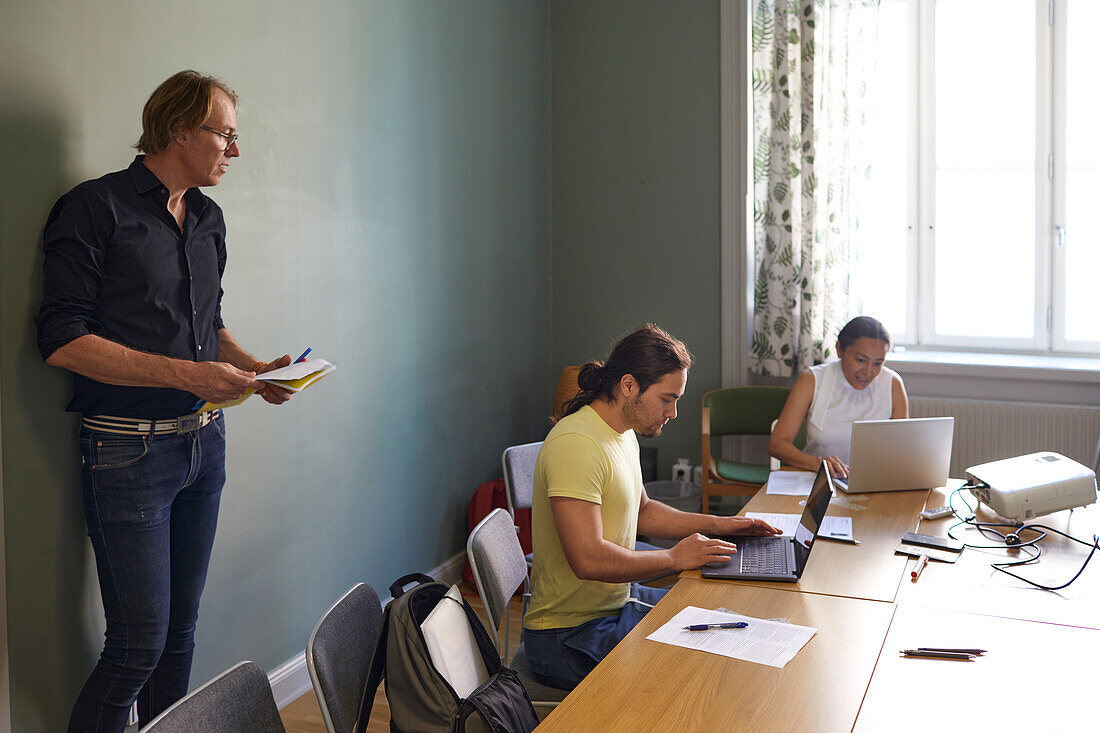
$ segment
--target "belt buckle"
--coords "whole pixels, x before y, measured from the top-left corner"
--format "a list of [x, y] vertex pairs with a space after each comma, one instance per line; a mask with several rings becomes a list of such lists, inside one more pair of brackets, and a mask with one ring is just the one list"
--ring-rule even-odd
[[201, 419], [203, 413], [196, 413], [178, 417], [176, 421], [177, 423], [177, 433], [182, 434], [196, 431], [202, 427]]

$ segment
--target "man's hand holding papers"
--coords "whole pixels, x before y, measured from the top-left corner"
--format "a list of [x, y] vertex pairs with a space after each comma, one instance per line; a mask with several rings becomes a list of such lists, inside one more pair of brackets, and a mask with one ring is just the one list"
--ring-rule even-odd
[[[255, 380], [278, 386], [291, 392], [301, 392], [336, 369], [335, 365], [323, 359], [313, 359], [292, 364], [258, 374]], [[230, 407], [239, 404], [249, 397], [255, 390], [249, 390], [244, 396], [236, 400], [216, 404], [207, 402], [198, 411], [203, 412]]]

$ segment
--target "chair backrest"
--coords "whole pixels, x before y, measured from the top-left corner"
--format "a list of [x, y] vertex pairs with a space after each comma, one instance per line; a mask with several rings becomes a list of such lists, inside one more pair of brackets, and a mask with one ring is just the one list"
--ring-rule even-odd
[[527, 579], [527, 568], [523, 552], [511, 517], [504, 509], [496, 508], [471, 531], [467, 546], [467, 554], [482, 603], [488, 615], [490, 631], [498, 649], [503, 649], [496, 631], [514, 593]]
[[505, 449], [502, 458], [503, 472], [509, 509], [509, 513], [514, 517], [516, 509], [529, 509], [532, 505], [535, 463], [543, 443], [540, 441], [532, 443], [514, 446]]
[[373, 587], [366, 583], [359, 583], [350, 589], [324, 613], [313, 628], [306, 646], [307, 666], [328, 733], [351, 733], [354, 728], [374, 649], [381, 630], [382, 612], [380, 601]]
[[703, 398], [703, 409], [709, 412], [709, 435], [713, 437], [725, 435], [770, 435], [772, 421], [778, 418], [790, 392], [788, 387], [762, 387], [720, 388], [706, 393]]
[[197, 730], [206, 733], [272, 733], [285, 732], [266, 673], [254, 662], [242, 661], [198, 688], [168, 708], [142, 729], [141, 733], [192, 733]]
[[555, 392], [553, 398], [551, 415], [555, 421], [563, 416], [566, 404], [579, 394], [580, 390], [578, 378], [582, 365], [569, 365], [564, 367], [556, 385]]

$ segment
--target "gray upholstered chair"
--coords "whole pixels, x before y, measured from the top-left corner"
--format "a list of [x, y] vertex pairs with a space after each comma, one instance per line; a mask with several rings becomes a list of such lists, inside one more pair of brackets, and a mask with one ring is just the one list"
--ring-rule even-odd
[[351, 733], [354, 728], [374, 649], [381, 630], [382, 611], [379, 599], [374, 589], [367, 583], [358, 583], [350, 589], [324, 613], [313, 628], [306, 646], [306, 661], [323, 719], [328, 733]]
[[535, 463], [543, 443], [540, 441], [506, 448], [502, 456], [502, 465], [508, 503], [509, 512], [514, 518], [516, 509], [530, 509], [532, 505]]
[[[515, 522], [516, 509], [532, 509], [535, 464], [543, 443], [543, 441], [508, 447], [502, 455], [502, 465], [509, 513]], [[528, 553], [525, 557], [528, 568], [532, 567], [533, 553]]]
[[[527, 568], [511, 516], [504, 509], [496, 508], [471, 531], [467, 546], [467, 554], [488, 621], [491, 635], [502, 655], [506, 657], [510, 628], [508, 611], [510, 599], [521, 585], [526, 589], [528, 582]], [[563, 699], [569, 691], [544, 685], [533, 677], [526, 658], [526, 653], [522, 640], [509, 666], [519, 675], [535, 706], [554, 706]], [[503, 644], [498, 633], [502, 616], [505, 620]]]
[[205, 733], [277, 733], [285, 731], [266, 673], [254, 662], [242, 661], [196, 689], [164, 711], [143, 728], [141, 733], [192, 733], [199, 730]]

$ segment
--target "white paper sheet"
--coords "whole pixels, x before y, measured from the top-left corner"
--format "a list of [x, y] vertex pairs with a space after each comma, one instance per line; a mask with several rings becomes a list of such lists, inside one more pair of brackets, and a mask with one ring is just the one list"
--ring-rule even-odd
[[450, 684], [460, 698], [466, 698], [484, 682], [489, 676], [465, 612], [457, 585], [453, 585], [446, 595], [454, 601], [443, 597], [420, 625], [430, 657], [437, 670]]
[[294, 363], [284, 367], [266, 372], [256, 377], [260, 381], [285, 380], [293, 380], [302, 378], [333, 366], [332, 364], [322, 359], [313, 359], [302, 362]]
[[[647, 637], [647, 639], [676, 646], [703, 651], [741, 660], [779, 668], [784, 667], [805, 645], [818, 630], [814, 628], [759, 619], [736, 614], [687, 606], [668, 622]], [[687, 632], [683, 627], [692, 624], [731, 622], [744, 620], [749, 624], [748, 628]]]
[[[761, 519], [781, 531], [784, 536], [794, 536], [801, 514], [751, 512], [745, 512], [747, 518]], [[823, 520], [817, 536], [826, 536], [844, 539], [853, 539], [852, 517], [826, 516]]]
[[766, 494], [777, 495], [809, 496], [816, 476], [816, 472], [790, 471], [771, 471], [766, 488]]

